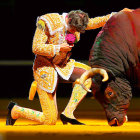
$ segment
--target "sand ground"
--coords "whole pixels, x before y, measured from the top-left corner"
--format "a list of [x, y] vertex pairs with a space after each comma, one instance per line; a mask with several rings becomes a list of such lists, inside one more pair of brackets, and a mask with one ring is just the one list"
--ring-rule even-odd
[[[26, 140], [30, 139], [39, 140], [37, 139], [44, 140], [52, 139], [61, 140], [65, 139], [68, 140], [79, 140], [83, 139], [92, 140], [111, 139], [116, 140], [120, 139], [133, 140], [140, 140], [140, 98], [133, 98], [130, 107], [128, 111], [128, 117], [129, 121], [122, 126], [116, 127], [110, 127], [107, 122], [106, 119], [105, 114], [101, 106], [94, 99], [86, 98], [81, 103], [75, 112], [75, 115], [78, 120], [86, 124], [86, 125], [82, 126], [74, 125], [67, 124], [69, 125], [63, 125], [58, 116], [58, 121], [56, 125], [52, 126], [42, 125], [40, 125], [32, 121], [31, 121], [24, 119], [18, 119], [15, 124], [14, 126], [6, 126], [5, 123], [6, 116], [7, 112], [6, 107], [8, 103], [11, 100], [5, 99], [1, 99], [0, 102], [0, 140]], [[36, 99], [33, 101], [29, 101], [26, 99], [13, 99], [13, 101], [17, 102], [19, 105], [35, 109], [41, 111], [40, 106], [38, 99]], [[58, 100], [58, 104], [59, 114], [61, 113], [68, 101], [68, 98], [59, 98]]]

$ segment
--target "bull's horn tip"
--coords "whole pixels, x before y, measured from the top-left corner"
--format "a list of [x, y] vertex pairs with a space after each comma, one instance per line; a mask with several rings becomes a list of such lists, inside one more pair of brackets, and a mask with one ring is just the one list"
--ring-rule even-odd
[[106, 82], [108, 79], [108, 77], [106, 77], [101, 81]]
[[92, 92], [89, 88], [87, 91], [91, 93]]

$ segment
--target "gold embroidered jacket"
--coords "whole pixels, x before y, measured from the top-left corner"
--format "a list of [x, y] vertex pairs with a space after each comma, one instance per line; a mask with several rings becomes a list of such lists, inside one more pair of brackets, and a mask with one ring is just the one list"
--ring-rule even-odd
[[[53, 93], [55, 89], [57, 84], [58, 74], [64, 79], [67, 80], [69, 79], [73, 71], [75, 63], [75, 59], [69, 59], [69, 53], [61, 52], [60, 49], [60, 44], [65, 43], [65, 38], [66, 34], [67, 26], [65, 22], [66, 12], [61, 15], [57, 13], [53, 13], [51, 14], [46, 14], [38, 18], [37, 23], [37, 27], [33, 40], [33, 46], [32, 48], [33, 52], [36, 56], [33, 67], [34, 75], [35, 80], [40, 88], [50, 93]], [[88, 30], [98, 28], [103, 26], [110, 17], [111, 15], [110, 13], [109, 15], [101, 17], [91, 18], [86, 29]], [[76, 31], [75, 35], [78, 41], [80, 40], [80, 33]]]

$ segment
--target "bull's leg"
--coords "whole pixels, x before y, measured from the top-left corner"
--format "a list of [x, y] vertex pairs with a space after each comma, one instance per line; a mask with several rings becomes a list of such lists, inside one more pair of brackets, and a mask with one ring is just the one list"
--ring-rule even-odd
[[56, 99], [55, 100], [56, 96], [53, 94], [48, 93], [43, 90], [42, 90], [39, 88], [37, 88], [37, 90], [39, 97], [41, 105], [43, 112], [36, 111], [32, 109], [21, 107], [17, 105], [14, 106], [11, 112], [11, 115], [12, 119], [24, 118], [38, 122], [42, 124], [53, 125], [55, 125], [57, 120], [57, 116], [58, 112], [57, 113], [56, 101], [55, 103]]

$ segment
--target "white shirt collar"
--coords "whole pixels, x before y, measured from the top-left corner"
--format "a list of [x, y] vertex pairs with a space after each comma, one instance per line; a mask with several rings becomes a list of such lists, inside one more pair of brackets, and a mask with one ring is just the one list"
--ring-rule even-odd
[[67, 30], [68, 29], [68, 25], [66, 24], [66, 20], [65, 20], [68, 13], [63, 13], [62, 16], [62, 22], [66, 29]]

